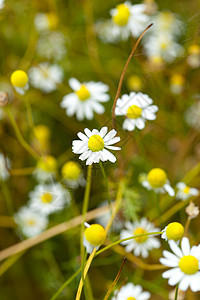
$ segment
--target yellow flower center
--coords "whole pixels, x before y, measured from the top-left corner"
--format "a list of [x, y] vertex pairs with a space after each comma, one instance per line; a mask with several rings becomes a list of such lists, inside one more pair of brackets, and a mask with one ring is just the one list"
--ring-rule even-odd
[[185, 81], [183, 76], [179, 74], [174, 74], [171, 78], [171, 84], [176, 85], [183, 86]]
[[89, 91], [86, 87], [85, 85], [81, 85], [80, 89], [77, 91], [76, 92], [76, 93], [79, 98], [79, 100], [83, 101], [87, 100], [90, 96], [90, 92]]
[[55, 158], [49, 155], [50, 156], [46, 156], [40, 160], [38, 162], [37, 166], [38, 168], [43, 170], [47, 172], [55, 172], [57, 168], [57, 162]]
[[190, 188], [191, 187], [186, 186], [183, 191], [185, 194], [189, 194]]
[[81, 169], [79, 165], [78, 164], [78, 163], [72, 161], [68, 161], [70, 162], [65, 163], [62, 169], [62, 173], [65, 179], [73, 180], [77, 180], [79, 177], [81, 173]]
[[133, 105], [129, 107], [127, 111], [127, 117], [131, 119], [135, 119], [139, 118], [142, 114], [142, 109], [136, 105]]
[[189, 255], [185, 256], [184, 256], [180, 259], [179, 264], [179, 266], [182, 272], [184, 272], [186, 274], [190, 275], [194, 274], [199, 270], [199, 266], [198, 259], [196, 257]]
[[127, 81], [127, 85], [130, 90], [139, 91], [142, 87], [142, 82], [139, 76], [138, 76], [133, 75], [129, 77]]
[[149, 172], [147, 177], [148, 181], [153, 188], [159, 188], [163, 187], [167, 180], [167, 176], [164, 170], [163, 170], [159, 168], [155, 168], [153, 169]]
[[45, 203], [49, 203], [53, 200], [53, 196], [49, 193], [46, 193], [42, 195], [41, 198], [42, 202]]
[[[139, 227], [140, 228], [135, 229], [133, 235], [138, 235], [147, 233], [148, 232], [144, 229]], [[148, 236], [143, 236], [135, 238], [135, 241], [138, 243], [142, 243], [146, 242], [146, 241], [148, 238]]]
[[27, 85], [28, 80], [28, 76], [25, 71], [19, 70], [17, 70], [13, 72], [10, 79], [13, 86], [21, 88], [25, 87], [26, 83]]
[[124, 4], [120, 4], [116, 7], [117, 13], [114, 17], [113, 15], [113, 20], [117, 25], [121, 26], [125, 26], [128, 22], [130, 15], [130, 11], [128, 7]]
[[166, 229], [166, 235], [169, 240], [171, 240], [171, 239], [175, 241], [177, 241], [183, 237], [184, 232], [184, 228], [181, 223], [175, 222], [173, 222], [169, 224]]
[[84, 234], [86, 239], [90, 244], [94, 246], [98, 246], [102, 244], [105, 240], [106, 236], [106, 232], [103, 226], [102, 226], [98, 224], [92, 224], [90, 227], [85, 229]]
[[167, 42], [162, 42], [161, 45], [160, 45], [162, 50], [165, 50], [167, 48], [168, 44]]
[[103, 138], [98, 135], [94, 135], [90, 137], [88, 141], [88, 147], [91, 151], [96, 152], [100, 151], [104, 149], [104, 142]]
[[191, 45], [188, 50], [189, 53], [192, 54], [200, 54], [200, 46], [196, 44], [192, 45]]
[[35, 225], [36, 221], [33, 219], [29, 219], [26, 221], [27, 225], [31, 226]]
[[135, 298], [131, 296], [132, 297], [128, 297], [127, 300], [136, 300], [136, 298]]
[[49, 27], [50, 30], [53, 30], [57, 28], [58, 24], [58, 18], [55, 13], [49, 12], [51, 13], [47, 13], [46, 15], [48, 19]]

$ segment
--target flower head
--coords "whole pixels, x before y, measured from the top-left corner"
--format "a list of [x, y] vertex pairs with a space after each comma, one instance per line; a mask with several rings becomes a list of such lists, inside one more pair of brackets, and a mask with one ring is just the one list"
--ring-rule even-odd
[[38, 181], [45, 181], [49, 179], [49, 178], [53, 176], [54, 177], [57, 170], [57, 163], [56, 159], [52, 156], [50, 155], [48, 155], [43, 157], [39, 160], [38, 160], [36, 168], [34, 171], [34, 174]]
[[76, 188], [80, 185], [83, 186], [85, 185], [85, 179], [84, 179], [82, 170], [80, 165], [77, 163], [73, 161], [69, 161], [65, 163], [62, 168], [62, 173], [64, 181], [66, 182], [69, 187]]
[[174, 196], [174, 194], [175, 194], [173, 189], [170, 185], [168, 178], [167, 180], [167, 175], [165, 171], [159, 168], [154, 168], [145, 176], [144, 174], [141, 178], [141, 182], [143, 186], [149, 190], [153, 190], [152, 189], [157, 193], [163, 193], [167, 192], [170, 196]]
[[180, 94], [183, 90], [185, 82], [185, 80], [184, 76], [183, 76], [179, 74], [173, 74], [170, 79], [170, 88], [172, 92], [172, 93], [176, 94]]
[[22, 70], [15, 70], [11, 75], [10, 80], [13, 86], [18, 93], [23, 95], [28, 88], [28, 77], [27, 73]]
[[190, 67], [191, 66], [192, 68], [196, 68], [200, 67], [200, 46], [198, 44], [194, 44], [190, 46], [188, 50], [188, 54], [187, 61]]
[[72, 151], [77, 154], [81, 154], [78, 159], [85, 160], [86, 160], [86, 165], [90, 165], [93, 163], [99, 163], [99, 161], [103, 161], [103, 162], [108, 160], [114, 163], [116, 161], [116, 157], [110, 152], [106, 149], [116, 150], [120, 150], [121, 148], [114, 146], [110, 146], [120, 141], [120, 137], [114, 137], [117, 133], [114, 129], [107, 133], [108, 129], [107, 127], [102, 127], [100, 131], [93, 129], [91, 132], [88, 128], [84, 129], [85, 133], [86, 134], [84, 134], [80, 132], [76, 135], [80, 138], [80, 140], [76, 140], [72, 142]]
[[158, 107], [155, 105], [150, 105], [154, 102], [153, 101], [149, 96], [141, 93], [137, 93], [131, 92], [130, 95], [124, 95], [120, 98], [117, 100], [115, 112], [116, 115], [126, 116], [126, 118], [123, 124], [123, 129], [130, 131], [134, 130], [136, 126], [139, 129], [143, 129], [145, 126], [145, 121], [148, 120], [154, 120], [156, 119], [156, 115], [154, 114], [158, 111]]
[[178, 191], [176, 195], [176, 199], [179, 199], [184, 201], [188, 199], [193, 196], [198, 196], [199, 194], [199, 193], [198, 189], [194, 188], [192, 188], [188, 186], [183, 182], [180, 182], [176, 185], [178, 189]]
[[72, 78], [68, 80], [70, 86], [74, 91], [74, 92], [64, 96], [61, 103], [61, 107], [66, 109], [66, 115], [71, 116], [76, 115], [76, 118], [80, 121], [85, 118], [89, 120], [93, 118], [95, 112], [101, 115], [105, 110], [101, 103], [107, 102], [110, 98], [107, 92], [109, 87], [101, 82], [86, 82], [80, 83], [76, 78]]
[[[125, 249], [128, 253], [134, 251], [134, 255], [137, 256], [141, 255], [145, 258], [148, 257], [148, 252], [154, 248], [158, 248], [160, 247], [160, 243], [158, 239], [152, 236], [145, 236], [137, 237], [137, 238], [122, 242], [123, 245], [127, 245]], [[143, 218], [139, 221], [137, 221], [133, 223], [129, 222], [126, 222], [125, 225], [126, 229], [121, 231], [120, 238], [120, 239], [124, 239], [132, 236], [135, 235], [145, 234], [151, 232], [155, 232], [159, 231], [159, 228], [155, 228], [153, 224], [149, 222], [146, 218]]]
[[142, 287], [139, 285], [134, 285], [133, 283], [129, 283], [125, 285], [119, 290], [116, 290], [114, 294], [114, 297], [112, 297], [112, 300], [148, 300], [150, 297], [151, 296], [149, 292], [144, 292], [142, 291]]
[[84, 246], [85, 246], [88, 253], [92, 253], [92, 252], [95, 247], [98, 251], [98, 249], [104, 242], [106, 238], [106, 232], [103, 226], [96, 224], [89, 225], [89, 224], [85, 222], [84, 225], [85, 223], [86, 228], [84, 232], [84, 242], [83, 240]]
[[42, 31], [55, 30], [57, 28], [58, 24], [58, 18], [56, 14], [52, 12], [49, 12], [45, 13], [40, 13], [36, 14], [34, 21], [35, 25], [37, 31], [42, 32]]
[[172, 222], [166, 226], [162, 232], [163, 232], [161, 236], [163, 239], [168, 240], [175, 240], [173, 241], [178, 242], [183, 236], [184, 232], [184, 228], [181, 223], [176, 222]]
[[179, 290], [186, 291], [190, 287], [193, 292], [200, 291], [200, 284], [199, 286], [200, 278], [200, 246], [193, 246], [190, 250], [190, 246], [188, 238], [184, 237], [181, 243], [181, 247], [180, 249], [174, 241], [170, 241], [169, 244], [171, 249], [174, 254], [168, 251], [163, 251], [164, 258], [160, 258], [160, 262], [164, 265], [173, 268], [165, 272], [161, 275], [165, 278], [169, 278], [168, 283], [173, 286], [179, 283]]

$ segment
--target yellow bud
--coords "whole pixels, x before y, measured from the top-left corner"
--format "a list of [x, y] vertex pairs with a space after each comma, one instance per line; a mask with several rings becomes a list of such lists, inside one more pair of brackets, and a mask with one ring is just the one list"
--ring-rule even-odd
[[173, 240], [176, 241], [180, 240], [183, 236], [184, 232], [184, 227], [179, 223], [177, 222], [173, 222], [169, 224], [168, 225], [166, 229], [166, 235], [169, 240]]
[[10, 79], [13, 86], [21, 88], [25, 87], [28, 82], [28, 77], [27, 73], [21, 70], [17, 70], [13, 72]]
[[86, 239], [91, 245], [95, 246], [99, 246], [103, 244], [105, 240], [106, 236], [106, 232], [103, 226], [102, 226], [98, 224], [92, 224], [91, 226], [85, 229], [84, 234]]

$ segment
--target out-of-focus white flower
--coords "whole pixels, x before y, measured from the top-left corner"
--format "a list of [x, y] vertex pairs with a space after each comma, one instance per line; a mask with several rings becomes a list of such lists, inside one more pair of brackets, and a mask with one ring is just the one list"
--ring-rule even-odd
[[0, 0], [0, 9], [4, 8], [4, 1], [6, 0]]
[[[139, 256], [140, 255], [145, 258], [148, 257], [148, 252], [155, 248], [159, 248], [160, 247], [160, 243], [158, 239], [152, 236], [143, 236], [123, 242], [120, 244], [127, 245], [125, 249], [128, 253], [133, 251], [135, 256]], [[159, 228], [155, 228], [153, 224], [149, 222], [146, 218], [143, 218], [139, 221], [137, 221], [133, 223], [129, 222], [125, 222], [125, 227], [126, 229], [121, 231], [120, 235], [120, 239], [123, 239], [136, 235], [144, 234], [152, 232], [159, 232], [160, 230]]]
[[114, 136], [118, 133], [114, 129], [107, 133], [108, 129], [107, 127], [102, 127], [100, 131], [99, 132], [96, 128], [91, 131], [87, 128], [84, 129], [85, 134], [84, 134], [80, 132], [76, 135], [81, 139], [79, 140], [74, 140], [72, 143], [72, 151], [76, 154], [81, 154], [79, 157], [80, 160], [86, 160], [86, 165], [90, 165], [94, 163], [99, 163], [99, 161], [103, 161], [104, 162], [109, 160], [110, 161], [114, 163], [116, 161], [116, 157], [109, 151], [106, 149], [115, 150], [121, 150], [121, 148], [120, 147], [112, 146], [111, 145], [116, 143], [120, 141], [120, 137], [116, 137]]
[[65, 56], [67, 52], [65, 44], [65, 37], [61, 32], [55, 31], [53, 32], [46, 32], [41, 35], [38, 40], [37, 47], [37, 52], [39, 55], [40, 56], [49, 59], [47, 60], [53, 59], [54, 61], [58, 61], [65, 57]]
[[149, 190], [154, 190], [156, 194], [157, 193], [163, 193], [167, 192], [170, 196], [174, 196], [175, 194], [174, 190], [171, 186], [169, 180], [167, 179], [167, 175], [164, 170], [163, 170], [159, 168], [154, 168], [146, 175], [147, 174], [143, 174], [140, 177], [141, 182], [144, 187]]
[[173, 268], [166, 271], [162, 274], [163, 278], [169, 278], [168, 283], [173, 286], [179, 283], [179, 290], [186, 291], [189, 287], [194, 292], [200, 291], [200, 284], [199, 286], [200, 278], [200, 245], [194, 246], [190, 249], [190, 246], [188, 238], [184, 237], [181, 243], [181, 250], [174, 241], [170, 241], [169, 244], [171, 249], [174, 254], [168, 251], [164, 250], [163, 253], [164, 258], [160, 258], [160, 263], [168, 267]]
[[169, 224], [161, 231], [163, 232], [161, 236], [161, 238], [165, 239], [166, 241], [170, 240], [174, 240], [175, 242], [179, 242], [179, 241], [183, 236], [184, 232], [184, 228], [181, 223], [175, 222], [173, 222]]
[[148, 95], [140, 93], [137, 93], [131, 92], [130, 95], [124, 95], [120, 98], [117, 100], [115, 112], [116, 116], [126, 116], [126, 118], [124, 122], [123, 123], [123, 129], [130, 131], [134, 130], [136, 126], [139, 129], [143, 129], [145, 126], [145, 121], [148, 120], [154, 120], [156, 119], [156, 115], [154, 114], [158, 111], [158, 107], [155, 105], [150, 105], [154, 102], [153, 101]]
[[156, 35], [147, 35], [147, 36], [144, 40], [144, 46], [146, 53], [146, 54], [149, 58], [154, 57], [159, 57], [163, 58], [163, 60], [169, 63], [173, 62], [176, 58], [181, 56], [184, 52], [184, 50], [182, 46], [176, 42], [174, 38], [171, 34], [159, 31]]
[[29, 71], [30, 83], [32, 86], [46, 93], [49, 93], [57, 89], [57, 84], [61, 83], [63, 79], [63, 71], [61, 67], [55, 64], [53, 65], [48, 64], [50, 63], [41, 63], [36, 67], [31, 67]]
[[27, 237], [31, 237], [36, 235], [40, 233], [47, 227], [48, 223], [48, 219], [45, 215], [41, 215], [40, 213], [34, 211], [28, 207], [21, 207], [19, 211], [14, 215], [14, 219], [17, 224], [18, 225], [21, 232]]
[[192, 45], [191, 45], [188, 50], [188, 54], [187, 59], [188, 64], [193, 68], [199, 68], [200, 66], [200, 46], [196, 44]]
[[57, 169], [57, 163], [56, 159], [52, 156], [48, 155], [43, 157], [37, 162], [37, 165], [35, 171], [34, 169], [33, 175], [35, 176], [37, 180], [43, 182], [51, 179], [55, 177]]
[[91, 254], [94, 248], [95, 248], [98, 250], [99, 248], [104, 242], [106, 238], [106, 232], [103, 226], [96, 224], [89, 225], [89, 224], [85, 222], [84, 225], [85, 223], [86, 228], [84, 232], [84, 236], [83, 243], [85, 247], [87, 252]]
[[170, 88], [173, 94], [180, 94], [183, 90], [185, 82], [185, 80], [184, 76], [183, 76], [179, 74], [173, 74], [170, 79]]
[[11, 75], [10, 80], [13, 86], [17, 92], [18, 93], [22, 95], [24, 95], [26, 90], [29, 88], [28, 80], [28, 76], [27, 73], [22, 70], [15, 70]]
[[30, 201], [29, 200], [30, 208], [37, 212], [41, 213], [43, 215], [48, 215], [61, 210], [63, 209], [65, 205], [70, 203], [70, 195], [68, 191], [62, 187], [62, 185], [58, 183], [51, 183], [53, 184], [49, 184], [43, 185], [41, 184], [35, 187], [35, 189], [29, 193]]
[[107, 92], [109, 89], [109, 87], [101, 82], [92, 82], [94, 81], [81, 83], [76, 79], [72, 77], [69, 81], [70, 86], [74, 91], [74, 92], [64, 96], [61, 103], [61, 107], [66, 109], [66, 115], [71, 116], [76, 115], [76, 117], [80, 122], [85, 118], [91, 120], [94, 116], [94, 112], [100, 114], [104, 113], [105, 109], [101, 103], [107, 102], [110, 98]]
[[183, 182], [180, 182], [176, 185], [178, 189], [178, 191], [176, 195], [176, 199], [179, 199], [184, 201], [193, 196], [198, 196], [199, 194], [199, 193], [198, 189], [194, 188], [192, 188], [188, 186]]
[[10, 160], [1, 153], [0, 154], [0, 180], [1, 180], [5, 181], [9, 176], [9, 171], [8, 173], [7, 166], [9, 169], [11, 165]]
[[177, 16], [169, 11], [164, 11], [156, 14], [152, 19], [154, 26], [153, 26], [151, 31], [156, 34], [159, 31], [163, 33], [168, 33], [174, 35], [180, 35], [183, 27], [183, 25], [182, 21], [179, 20]]
[[200, 101], [197, 102], [188, 108], [185, 113], [185, 119], [188, 124], [189, 125], [194, 128], [198, 130], [200, 130]]
[[86, 182], [85, 178], [84, 178], [82, 170], [80, 165], [77, 163], [73, 161], [68, 161], [63, 165], [62, 170], [63, 181], [66, 182], [67, 185], [72, 188], [76, 188], [79, 186], [85, 186]]
[[117, 290], [115, 291], [114, 296], [113, 298], [112, 296], [112, 300], [147, 300], [150, 298], [151, 294], [148, 292], [144, 292], [142, 291], [142, 287], [139, 285], [135, 285], [132, 283], [127, 283], [126, 285], [122, 286], [122, 287], [119, 291]]
[[198, 206], [194, 206], [196, 205], [192, 202], [190, 202], [190, 203], [186, 208], [185, 210], [188, 215], [189, 218], [191, 219], [196, 218], [199, 214], [199, 208]]
[[40, 32], [42, 31], [55, 30], [57, 28], [58, 22], [58, 18], [56, 14], [52, 12], [48, 12], [46, 13], [40, 13], [36, 14], [34, 21], [36, 30]]

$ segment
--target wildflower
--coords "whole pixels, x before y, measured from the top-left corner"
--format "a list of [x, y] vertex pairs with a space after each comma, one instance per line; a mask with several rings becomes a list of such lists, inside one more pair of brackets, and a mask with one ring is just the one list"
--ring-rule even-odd
[[173, 74], [170, 79], [170, 88], [173, 94], [180, 94], [183, 90], [185, 82], [185, 80], [184, 76], [183, 76], [179, 74]]
[[112, 146], [111, 145], [116, 143], [120, 141], [120, 137], [116, 137], [114, 136], [118, 133], [113, 129], [107, 133], [108, 129], [107, 127], [102, 127], [100, 131], [99, 132], [96, 128], [91, 131], [87, 128], [84, 129], [85, 134], [84, 134], [80, 132], [76, 135], [80, 138], [80, 140], [76, 140], [72, 142], [72, 151], [77, 154], [81, 154], [78, 159], [85, 160], [86, 160], [86, 165], [90, 165], [93, 163], [99, 163], [99, 161], [103, 161], [104, 162], [108, 160], [114, 163], [116, 161], [116, 157], [110, 152], [106, 149], [117, 150], [121, 150], [121, 148], [120, 147]]
[[192, 202], [190, 202], [190, 203], [186, 208], [186, 212], [188, 215], [190, 219], [196, 218], [199, 214], [199, 207], [195, 206], [196, 205]]
[[52, 177], [56, 177], [55, 176], [57, 169], [57, 162], [55, 158], [52, 156], [49, 155], [42, 157], [37, 163], [36, 169], [34, 171], [34, 173], [33, 173], [38, 181], [45, 181]]
[[49, 12], [45, 13], [40, 13], [36, 14], [34, 21], [36, 30], [40, 32], [45, 31], [51, 30], [55, 30], [57, 28], [58, 24], [58, 18], [56, 14], [52, 12]]
[[199, 194], [199, 193], [198, 189], [194, 188], [192, 188], [188, 186], [183, 182], [180, 182], [176, 185], [178, 189], [178, 191], [176, 195], [176, 199], [179, 199], [184, 201], [188, 199], [193, 196], [198, 196]]
[[42, 232], [47, 227], [48, 223], [48, 219], [45, 215], [41, 215], [40, 213], [34, 211], [28, 207], [24, 207], [26, 206], [22, 207], [21, 207], [19, 211], [14, 215], [14, 219], [24, 236], [29, 237], [35, 236], [36, 235]]
[[3, 9], [4, 7], [4, 1], [6, 0], [0, 0], [0, 9]]
[[170, 196], [174, 196], [175, 194], [174, 190], [170, 185], [170, 183], [168, 179], [167, 180], [167, 175], [163, 169], [157, 168], [153, 168], [145, 177], [143, 174], [143, 178], [141, 180], [142, 185], [149, 190], [153, 190], [152, 189], [157, 193], [163, 193], [167, 192]]
[[11, 75], [10, 80], [13, 86], [17, 92], [18, 93], [22, 95], [24, 95], [26, 90], [29, 88], [28, 81], [28, 77], [27, 73], [22, 70], [15, 70]]
[[71, 116], [76, 115], [76, 118], [80, 121], [85, 118], [91, 120], [94, 115], [93, 111], [101, 115], [105, 111], [104, 107], [99, 103], [103, 102], [107, 102], [110, 97], [106, 92], [108, 91], [109, 87], [101, 82], [87, 82], [80, 83], [76, 78], [72, 78], [68, 80], [70, 86], [74, 91], [74, 92], [64, 96], [61, 103], [61, 107], [66, 109], [66, 115]]
[[[133, 251], [135, 256], [139, 256], [140, 255], [145, 258], [148, 257], [148, 252], [152, 250], [154, 248], [158, 248], [160, 247], [160, 243], [158, 239], [152, 236], [145, 236], [137, 237], [137, 238], [122, 242], [123, 245], [127, 245], [125, 249], [128, 253]], [[130, 237], [134, 235], [145, 234], [152, 232], [157, 232], [161, 229], [153, 227], [155, 225], [151, 223], [145, 218], [143, 218], [139, 221], [137, 221], [133, 223], [129, 222], [125, 222], [125, 227], [126, 229], [121, 231], [120, 238], [120, 239], [124, 239]]]
[[189, 126], [190, 126], [198, 130], [200, 130], [200, 101], [197, 102], [189, 107], [185, 113], [185, 119]]
[[148, 24], [149, 18], [145, 12], [146, 6], [145, 4], [131, 5], [131, 3], [127, 1], [123, 3], [116, 6], [116, 8], [112, 9], [110, 12], [112, 19], [113, 25], [111, 34], [115, 37], [123, 40], [127, 40], [129, 36], [137, 37], [141, 34], [144, 29]]
[[131, 92], [130, 95], [124, 95], [120, 98], [117, 100], [115, 112], [116, 115], [121, 115], [126, 116], [126, 120], [123, 123], [122, 127], [127, 130], [130, 131], [134, 130], [136, 126], [139, 129], [143, 129], [145, 126], [145, 121], [148, 120], [154, 120], [156, 119], [156, 115], [154, 114], [158, 111], [158, 107], [155, 105], [150, 105], [154, 102], [153, 101], [148, 95], [140, 93], [137, 93]]
[[57, 84], [61, 83], [63, 79], [63, 71], [61, 67], [55, 64], [53, 65], [43, 62], [45, 63], [41, 63], [36, 67], [34, 67], [30, 68], [29, 73], [30, 82], [33, 87], [37, 88], [46, 93], [49, 93], [57, 89]]
[[200, 284], [199, 286], [200, 279], [200, 254], [199, 256], [200, 250], [200, 245], [194, 246], [190, 249], [189, 239], [184, 236], [181, 243], [181, 247], [180, 249], [174, 241], [170, 241], [169, 245], [171, 249], [174, 254], [168, 251], [163, 251], [164, 258], [160, 258], [160, 262], [164, 265], [173, 268], [166, 271], [162, 274], [163, 278], [169, 278], [168, 283], [173, 286], [179, 283], [179, 290], [186, 291], [190, 287], [193, 292], [200, 291]]
[[0, 180], [6, 181], [4, 180], [8, 179], [9, 175], [8, 169], [6, 168], [10, 167], [10, 160], [1, 153], [0, 154]]
[[142, 287], [139, 285], [135, 285], [132, 283], [127, 283], [126, 285], [122, 286], [123, 287], [119, 290], [116, 290], [114, 294], [114, 297], [112, 297], [112, 300], [137, 300], [135, 299], [142, 300], [146, 300], [150, 298], [150, 296], [151, 296], [149, 292], [144, 292], [142, 291]]
[[142, 88], [142, 81], [139, 76], [134, 75], [130, 75], [132, 76], [128, 77], [127, 84], [127, 88], [128, 86], [129, 90], [134, 91], [140, 91]]
[[181, 33], [183, 27], [183, 23], [179, 20], [177, 16], [169, 11], [162, 11], [164, 12], [160, 12], [154, 16], [152, 22], [153, 20], [154, 25], [152, 28], [152, 32], [157, 34], [158, 30], [165, 34], [165, 33], [174, 35], [175, 36], [179, 36]]
[[62, 173], [64, 181], [66, 182], [68, 186], [72, 188], [77, 188], [80, 184], [80, 186], [84, 186], [86, 182], [84, 178], [82, 170], [79, 164], [73, 161], [69, 161], [65, 163], [62, 168]]
[[188, 50], [187, 63], [193, 68], [199, 68], [200, 66], [200, 46], [196, 44], [194, 44], [190, 46]]
[[163, 229], [161, 237], [162, 238], [166, 240], [174, 240], [175, 242], [179, 242], [179, 241], [183, 236], [184, 232], [184, 228], [181, 223], [175, 222], [173, 222], [169, 224]]
[[85, 222], [85, 226], [87, 227], [84, 232], [84, 238], [83, 243], [85, 247], [87, 252], [91, 254], [94, 248], [96, 248], [98, 251], [99, 248], [104, 242], [106, 238], [106, 232], [103, 226], [96, 224], [89, 225], [89, 224]]
[[30, 203], [30, 208], [37, 212], [39, 212], [44, 215], [48, 215], [63, 209], [65, 205], [70, 203], [70, 196], [69, 192], [65, 189], [58, 183], [54, 184], [51, 184], [41, 185], [36, 186], [34, 190], [29, 193], [30, 200], [29, 205]]

